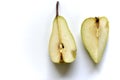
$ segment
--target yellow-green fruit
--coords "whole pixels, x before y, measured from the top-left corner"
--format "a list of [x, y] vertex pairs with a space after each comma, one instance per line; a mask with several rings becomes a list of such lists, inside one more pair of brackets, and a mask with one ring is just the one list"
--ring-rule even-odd
[[[62, 62], [66, 63], [70, 63], [74, 61], [76, 57], [76, 53], [77, 49], [76, 46], [75, 41], [72, 34], [71, 33], [69, 29], [66, 21], [63, 17], [58, 15], [58, 9], [55, 9], [57, 10], [56, 12], [56, 16], [53, 22], [53, 26], [52, 31], [49, 42], [49, 51], [50, 57], [52, 61], [52, 62], [56, 63], [60, 63]], [[56, 7], [58, 8], [58, 3], [57, 1], [57, 5]]]
[[87, 19], [83, 21], [81, 29], [81, 34], [83, 43], [88, 52], [90, 56], [93, 60], [95, 63], [99, 63], [101, 60], [104, 52], [104, 48], [105, 49], [108, 38], [109, 28], [109, 23], [106, 17], [96, 17], [94, 18], [90, 17], [92, 18], [87, 18]]

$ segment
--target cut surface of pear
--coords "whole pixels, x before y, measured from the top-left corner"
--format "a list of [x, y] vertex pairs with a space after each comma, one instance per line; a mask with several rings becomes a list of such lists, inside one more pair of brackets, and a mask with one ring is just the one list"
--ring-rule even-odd
[[[62, 62], [66, 63], [70, 63], [74, 61], [76, 57], [76, 49], [77, 51], [75, 41], [72, 34], [71, 33], [68, 27], [66, 20], [65, 21], [64, 17], [58, 15], [58, 11], [55, 12], [57, 12], [56, 15], [56, 16], [53, 22], [53, 26], [52, 31], [49, 42], [49, 51], [50, 57], [52, 61], [52, 62], [56, 63], [60, 63]], [[58, 8], [58, 1], [56, 7]], [[56, 10], [58, 10], [57, 8]]]
[[87, 18], [87, 19], [83, 21], [81, 29], [81, 33], [82, 39], [84, 46], [88, 52], [90, 56], [93, 60], [95, 63], [99, 63], [101, 60], [104, 52], [104, 48], [105, 49], [108, 38], [109, 28], [109, 23], [106, 17], [96, 17], [94, 18], [90, 17], [92, 18]]

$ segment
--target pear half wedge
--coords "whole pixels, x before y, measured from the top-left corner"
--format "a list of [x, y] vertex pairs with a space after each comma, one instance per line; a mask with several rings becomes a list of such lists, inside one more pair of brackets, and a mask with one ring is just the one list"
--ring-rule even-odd
[[88, 52], [90, 56], [95, 63], [99, 63], [101, 61], [106, 45], [108, 39], [109, 29], [109, 23], [107, 18], [105, 17], [90, 17], [92, 18], [88, 18], [83, 21], [81, 29], [81, 35], [84, 46]]
[[56, 15], [53, 22], [53, 26], [52, 31], [49, 42], [49, 51], [50, 57], [52, 61], [52, 62], [57, 63], [70, 63], [74, 61], [76, 57], [76, 52], [77, 50], [75, 41], [72, 34], [69, 29], [66, 21], [64, 17], [60, 16], [59, 17], [58, 11], [58, 7], [59, 3], [57, 0], [56, 9]]

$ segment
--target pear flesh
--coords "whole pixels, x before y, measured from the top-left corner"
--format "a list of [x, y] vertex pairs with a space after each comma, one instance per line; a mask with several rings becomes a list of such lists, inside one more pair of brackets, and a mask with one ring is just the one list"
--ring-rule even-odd
[[65, 20], [62, 16], [57, 16], [54, 20], [53, 24], [53, 28], [49, 44], [49, 51], [51, 58], [53, 62], [58, 63], [62, 62], [69, 63], [74, 61], [76, 57], [76, 45], [73, 37], [69, 29]]
[[83, 23], [81, 29], [81, 34], [83, 43], [90, 56], [93, 60], [95, 63], [99, 63], [100, 62], [103, 55], [104, 49], [105, 49], [108, 38], [109, 29], [109, 25], [108, 21], [106, 17], [96, 17], [94, 18], [87, 18]]
[[53, 26], [51, 35], [49, 43], [49, 52], [52, 62], [56, 63], [60, 63], [62, 62], [66, 63], [70, 63], [74, 61], [76, 57], [76, 49], [77, 51], [75, 41], [72, 34], [71, 33], [68, 27], [66, 20], [65, 21], [64, 17], [60, 16], [57, 14], [53, 22]]

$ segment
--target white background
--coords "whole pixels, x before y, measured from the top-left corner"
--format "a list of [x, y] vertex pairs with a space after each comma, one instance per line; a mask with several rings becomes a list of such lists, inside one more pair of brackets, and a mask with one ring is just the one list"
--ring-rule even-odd
[[[64, 16], [68, 23], [70, 29], [75, 39], [77, 47], [77, 56], [76, 61], [71, 64], [53, 64], [50, 60], [48, 50], [48, 46], [50, 35], [52, 28], [52, 23], [55, 16], [55, 12], [56, 0], [1, 0], [0, 3], [0, 80], [120, 80], [120, 25], [120, 4], [119, 0], [59, 0], [60, 4], [59, 9], [60, 15]], [[104, 52], [104, 56], [102, 59], [101, 63], [97, 65], [94, 64], [88, 55], [82, 44], [80, 31], [81, 25], [84, 19], [90, 17], [94, 17], [97, 16], [105, 16], [108, 18], [110, 27], [109, 38], [108, 43]]]

